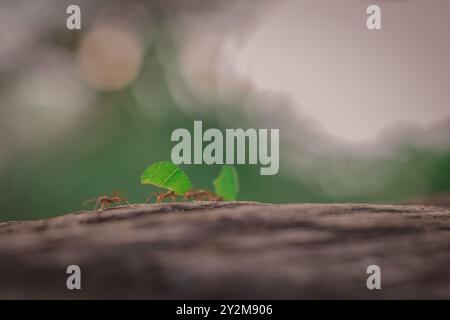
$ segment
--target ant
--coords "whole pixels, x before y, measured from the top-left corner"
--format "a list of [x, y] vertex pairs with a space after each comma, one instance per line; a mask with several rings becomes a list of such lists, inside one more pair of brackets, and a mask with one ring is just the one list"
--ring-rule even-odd
[[104, 210], [106, 208], [111, 207], [111, 205], [116, 203], [119, 204], [126, 202], [125, 203], [129, 204], [128, 200], [127, 198], [123, 196], [121, 191], [114, 190], [111, 197], [105, 194], [105, 195], [100, 197], [88, 200], [82, 204], [85, 205], [92, 202], [95, 202], [95, 206], [94, 210], [98, 210], [97, 209], [100, 204], [100, 210]]
[[219, 196], [216, 194], [208, 190], [200, 189], [198, 190], [191, 190], [185, 193], [184, 197], [186, 201], [187, 200], [191, 199], [197, 201], [223, 201], [223, 197]]
[[164, 201], [166, 199], [170, 199], [174, 202], [175, 202], [178, 195], [173, 191], [169, 190], [168, 192], [164, 193], [153, 193], [146, 199], [145, 203], [149, 202], [150, 198], [155, 195], [156, 197], [156, 203], [160, 203]]
[[[190, 190], [184, 194], [184, 199], [189, 200], [191, 199], [197, 201], [223, 201], [223, 197], [219, 196], [212, 192], [207, 190], [200, 189], [198, 190]], [[165, 199], [169, 199], [174, 202], [175, 202], [178, 196], [175, 192], [171, 190], [165, 193], [156, 194], [158, 193], [153, 193], [147, 198], [146, 203], [149, 201], [152, 196], [156, 195], [156, 203], [162, 203]]]

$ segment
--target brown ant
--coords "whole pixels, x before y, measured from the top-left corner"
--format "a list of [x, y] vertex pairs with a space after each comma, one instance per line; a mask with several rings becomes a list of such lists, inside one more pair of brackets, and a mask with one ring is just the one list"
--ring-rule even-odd
[[169, 190], [168, 192], [164, 193], [153, 193], [146, 199], [145, 203], [149, 202], [149, 201], [152, 196], [156, 196], [156, 203], [160, 203], [164, 201], [165, 199], [169, 199], [175, 202], [178, 195], [173, 191]]
[[95, 202], [95, 205], [94, 210], [98, 210], [97, 209], [100, 204], [100, 210], [104, 210], [106, 208], [111, 207], [112, 204], [120, 204], [125, 203], [129, 204], [128, 200], [127, 198], [123, 196], [121, 191], [114, 190], [111, 197], [105, 194], [105, 195], [100, 197], [88, 200], [82, 204], [85, 205], [92, 202]]
[[198, 190], [191, 190], [185, 193], [184, 197], [186, 201], [187, 200], [191, 199], [197, 201], [223, 201], [223, 197], [220, 196], [208, 190], [200, 189]]
[[[223, 201], [223, 197], [219, 196], [212, 192], [207, 190], [200, 189], [198, 190], [190, 190], [184, 194], [184, 200], [207, 201]], [[169, 199], [174, 202], [175, 202], [178, 196], [178, 194], [171, 190], [165, 193], [153, 193], [147, 198], [145, 202], [149, 202], [149, 201], [152, 196], [156, 196], [156, 203], [162, 203], [165, 199]]]

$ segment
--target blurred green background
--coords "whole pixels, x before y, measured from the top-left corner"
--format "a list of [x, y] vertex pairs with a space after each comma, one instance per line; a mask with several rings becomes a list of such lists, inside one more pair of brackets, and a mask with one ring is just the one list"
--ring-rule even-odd
[[[329, 137], [307, 119], [296, 113], [294, 104], [281, 96], [259, 91], [246, 82], [226, 73], [218, 79], [214, 56], [189, 56], [189, 34], [184, 27], [196, 29], [205, 16], [204, 4], [189, 0], [190, 5], [177, 6], [156, 2], [151, 5], [137, 1], [127, 5], [120, 1], [110, 2], [106, 11], [102, 2], [79, 2], [87, 13], [81, 31], [68, 31], [57, 26], [65, 22], [65, 2], [50, 1], [35, 10], [43, 14], [35, 19], [44, 25], [39, 29], [27, 23], [24, 28], [33, 30], [34, 48], [25, 47], [27, 37], [22, 38], [25, 48], [12, 43], [12, 49], [0, 51], [0, 119], [1, 128], [0, 147], [0, 220], [18, 220], [48, 217], [91, 208], [81, 206], [84, 201], [118, 189], [123, 191], [131, 203], [142, 203], [150, 193], [159, 190], [138, 182], [143, 170], [154, 161], [169, 160], [173, 144], [170, 140], [171, 132], [178, 127], [192, 130], [194, 120], [202, 120], [205, 128], [280, 128], [280, 173], [274, 176], [260, 176], [259, 165], [237, 165], [241, 185], [239, 199], [272, 203], [317, 202], [433, 203], [433, 198], [445, 203], [450, 189], [450, 125], [445, 121], [425, 133], [412, 131], [396, 132], [388, 142], [354, 148]], [[191, 177], [195, 188], [212, 188], [211, 182], [219, 172], [220, 166], [186, 165], [182, 169]], [[4, 10], [26, 15], [22, 7], [2, 4]], [[230, 6], [218, 1], [207, 13], [223, 11]], [[195, 32], [196, 39], [205, 40], [209, 47], [220, 42], [221, 32], [216, 33], [216, 42], [210, 43]], [[426, 138], [440, 143], [418, 143]], [[243, 9], [238, 6], [231, 14]]]

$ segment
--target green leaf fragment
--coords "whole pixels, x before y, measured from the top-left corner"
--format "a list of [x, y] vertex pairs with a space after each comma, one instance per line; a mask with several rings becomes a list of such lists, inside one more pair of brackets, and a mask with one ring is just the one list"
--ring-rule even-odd
[[158, 162], [151, 165], [142, 173], [140, 180], [142, 184], [149, 184], [153, 185], [170, 190], [176, 193], [176, 194], [183, 195], [192, 188], [192, 183], [188, 176], [176, 165], [170, 162], [165, 161], [163, 162]]
[[214, 188], [217, 195], [222, 196], [224, 200], [229, 201], [236, 200], [239, 190], [239, 186], [238, 175], [236, 169], [232, 166], [228, 165], [224, 165], [221, 169], [219, 176], [213, 181]]

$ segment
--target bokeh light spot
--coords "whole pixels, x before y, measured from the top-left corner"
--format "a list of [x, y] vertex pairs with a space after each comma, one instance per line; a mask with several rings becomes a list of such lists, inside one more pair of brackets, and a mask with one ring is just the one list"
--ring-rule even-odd
[[134, 80], [140, 69], [142, 61], [143, 51], [142, 45], [140, 40], [136, 33], [131, 28], [120, 25], [103, 25], [95, 28], [83, 37], [81, 42], [78, 55], [81, 72], [83, 78], [88, 84], [94, 88], [102, 90], [119, 90], [125, 87]]

